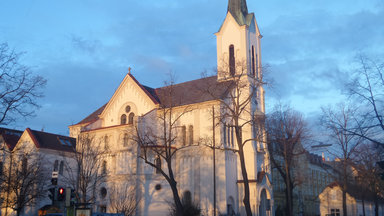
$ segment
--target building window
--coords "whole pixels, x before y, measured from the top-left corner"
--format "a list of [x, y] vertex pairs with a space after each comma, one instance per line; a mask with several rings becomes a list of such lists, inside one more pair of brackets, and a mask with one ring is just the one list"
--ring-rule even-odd
[[107, 189], [104, 187], [103, 186], [100, 190], [100, 194], [101, 198], [105, 198], [107, 195]]
[[161, 165], [161, 161], [160, 157], [158, 157], [155, 159], [156, 173], [156, 174], [160, 174], [161, 172], [160, 173]]
[[2, 176], [3, 172], [3, 162], [0, 162], [0, 176]]
[[107, 161], [103, 161], [102, 166], [102, 174], [106, 174], [107, 172]]
[[55, 160], [54, 164], [53, 171], [56, 171], [54, 172], [58, 171], [58, 169], [59, 165], [58, 160]]
[[128, 124], [133, 124], [134, 117], [134, 113], [130, 113], [129, 115], [129, 119]]
[[104, 149], [107, 150], [109, 149], [109, 138], [106, 134], [104, 137]]
[[186, 144], [186, 126], [182, 126], [182, 145], [185, 146]]
[[64, 162], [62, 161], [61, 160], [59, 170], [59, 174], [61, 174], [62, 176], [64, 167]]
[[121, 114], [121, 125], [128, 123], [127, 122], [127, 117], [124, 113], [122, 116]]
[[340, 216], [340, 209], [331, 209], [331, 216]]
[[127, 133], [125, 133], [123, 139], [123, 146], [125, 147], [129, 146], [128, 145], [129, 138]]
[[126, 114], [127, 112], [128, 114], [131, 110], [131, 107], [129, 105], [125, 107]]
[[226, 130], [227, 126], [224, 122], [223, 129], [223, 137], [224, 145], [227, 145], [227, 137]]
[[191, 124], [188, 129], [189, 137], [188, 136], [189, 140], [189, 145], [193, 145], [193, 127]]
[[186, 190], [183, 194], [183, 198], [181, 199], [183, 199], [183, 203], [188, 205], [192, 204], [192, 197], [191, 192], [187, 190], [187, 192]]
[[229, 48], [229, 65], [230, 75], [233, 76], [235, 75], [235, 54], [234, 45], [230, 45]]
[[252, 46], [252, 74], [254, 77], [255, 74], [255, 70], [256, 72], [255, 67], [255, 53], [254, 46]]
[[27, 172], [28, 160], [25, 156], [22, 161], [22, 170], [25, 174]]
[[105, 205], [101, 205], [100, 207], [99, 205], [99, 212], [102, 213], [106, 213], [107, 207]]

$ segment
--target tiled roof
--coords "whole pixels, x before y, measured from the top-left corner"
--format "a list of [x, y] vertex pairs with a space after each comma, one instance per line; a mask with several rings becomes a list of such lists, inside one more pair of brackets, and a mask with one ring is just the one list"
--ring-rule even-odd
[[2, 136], [4, 141], [7, 146], [9, 150], [13, 150], [13, 149], [17, 143], [23, 132], [23, 131], [16, 130], [4, 128], [0, 128], [0, 136]]
[[77, 122], [77, 126], [79, 124], [84, 124], [93, 122], [99, 119], [99, 117], [98, 117], [103, 111], [107, 104], [108, 103], [106, 103], [91, 114], [78, 123]]
[[69, 137], [56, 134], [48, 133], [40, 131], [30, 130], [32, 129], [28, 128], [25, 130], [28, 132], [37, 148], [48, 149], [60, 151], [70, 152], [74, 152], [76, 147], [76, 139]]
[[[160, 107], [173, 107], [186, 105], [198, 103], [217, 99], [221, 98], [228, 93], [227, 92], [231, 86], [232, 82], [230, 81], [217, 81], [217, 76], [210, 76], [212, 77], [203, 78], [186, 82], [163, 87], [154, 89], [147, 86], [142, 85], [135, 80], [137, 83], [154, 102], [156, 104], [160, 104]], [[103, 111], [107, 104], [105, 104], [97, 110], [78, 123], [76, 124], [81, 124], [90, 123], [95, 121], [100, 118], [98, 117]], [[132, 79], [134, 77], [131, 75]]]

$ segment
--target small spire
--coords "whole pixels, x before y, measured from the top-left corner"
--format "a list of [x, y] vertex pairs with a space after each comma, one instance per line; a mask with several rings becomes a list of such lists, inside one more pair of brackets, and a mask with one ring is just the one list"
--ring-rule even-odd
[[131, 67], [128, 67], [128, 74], [131, 74]]
[[228, 0], [228, 10], [240, 25], [244, 25], [245, 23], [245, 17], [247, 17], [248, 13], [247, 5], [246, 0]]

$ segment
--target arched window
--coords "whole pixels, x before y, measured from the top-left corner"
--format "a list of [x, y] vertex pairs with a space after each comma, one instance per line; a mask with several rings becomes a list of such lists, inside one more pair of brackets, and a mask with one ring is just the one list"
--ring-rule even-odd
[[103, 199], [104, 198], [107, 196], [107, 189], [104, 187], [103, 186], [100, 190], [100, 195]]
[[252, 74], [254, 77], [256, 72], [255, 65], [255, 53], [254, 46], [252, 46]]
[[160, 157], [157, 157], [154, 162], [155, 162], [155, 166], [157, 167], [156, 170], [156, 174], [159, 174], [160, 173], [161, 165], [161, 161]]
[[183, 198], [182, 198], [184, 206], [185, 205], [191, 205], [192, 203], [192, 196], [191, 192], [187, 190], [187, 192], [186, 190], [183, 194]]
[[54, 164], [53, 171], [58, 171], [58, 169], [59, 163], [58, 165], [58, 160], [55, 160]]
[[122, 116], [121, 114], [121, 125], [128, 123], [127, 122], [127, 117], [124, 113]]
[[103, 161], [102, 166], [102, 174], [106, 174], [107, 172], [107, 161]]
[[189, 137], [188, 136], [189, 140], [189, 143], [187, 144], [192, 145], [193, 143], [193, 127], [191, 124], [188, 129]]
[[134, 116], [135, 116], [133, 112], [129, 114], [129, 119], [128, 124], [133, 124]]
[[235, 54], [234, 45], [230, 45], [229, 48], [229, 65], [230, 75], [233, 76], [235, 75]]
[[123, 146], [125, 147], [129, 146], [128, 145], [129, 138], [127, 133], [125, 133], [123, 139]]
[[104, 149], [107, 150], [109, 149], [109, 139], [108, 135], [105, 135], [104, 138]]
[[59, 170], [59, 174], [61, 174], [62, 176], [64, 167], [64, 162], [62, 161], [61, 160]]
[[181, 129], [182, 129], [182, 145], [185, 146], [186, 144], [186, 127], [184, 124]]

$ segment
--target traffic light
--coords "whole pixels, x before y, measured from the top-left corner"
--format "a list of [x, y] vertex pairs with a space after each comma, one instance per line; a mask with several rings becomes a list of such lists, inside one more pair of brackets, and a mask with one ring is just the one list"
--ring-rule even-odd
[[64, 201], [66, 196], [65, 189], [61, 187], [58, 189], [58, 195], [57, 200], [60, 201]]

